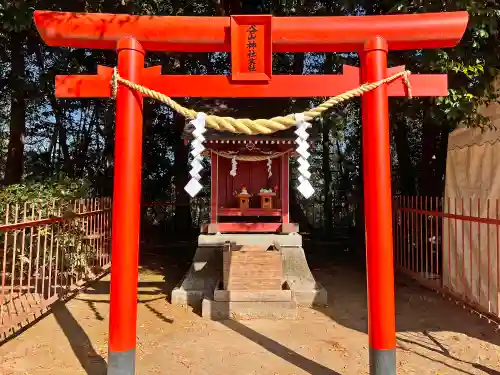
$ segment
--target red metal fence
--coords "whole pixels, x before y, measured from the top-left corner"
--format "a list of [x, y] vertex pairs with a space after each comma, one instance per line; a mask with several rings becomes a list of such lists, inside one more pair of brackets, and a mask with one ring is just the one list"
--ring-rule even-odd
[[[2, 273], [0, 296], [0, 340], [44, 312], [53, 302], [65, 298], [81, 288], [86, 282], [94, 280], [108, 269], [110, 262], [111, 228], [111, 198], [102, 198], [65, 202], [43, 202], [0, 205], [0, 262]], [[500, 324], [500, 201], [456, 198], [450, 199], [422, 197], [396, 197], [394, 203], [395, 264], [399, 271], [412, 277], [424, 285], [451, 297], [475, 311]], [[169, 222], [174, 218], [175, 203], [156, 203], [143, 204], [143, 219], [148, 225]], [[205, 220], [208, 214], [206, 201], [194, 201], [190, 206], [194, 226]], [[307, 217], [316, 224], [316, 211], [320, 212], [321, 207], [307, 210]]]
[[482, 315], [500, 324], [500, 203], [498, 199], [483, 201], [477, 198], [455, 198], [397, 197], [394, 202], [395, 214], [394, 226], [395, 250], [395, 262], [398, 270], [412, 277], [423, 284], [451, 297]]
[[68, 202], [58, 201], [0, 205], [0, 258], [2, 274], [0, 296], [0, 339], [4, 338], [43, 313], [52, 303], [69, 295], [81, 288], [87, 282], [95, 279], [108, 269], [110, 263], [111, 225], [111, 198], [100, 198]]

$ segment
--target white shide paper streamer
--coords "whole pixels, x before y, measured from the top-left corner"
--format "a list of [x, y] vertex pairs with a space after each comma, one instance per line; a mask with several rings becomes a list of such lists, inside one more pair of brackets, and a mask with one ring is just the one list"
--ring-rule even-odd
[[192, 134], [194, 138], [191, 142], [191, 154], [193, 158], [190, 164], [191, 165], [190, 176], [192, 177], [184, 189], [191, 197], [195, 197], [199, 193], [202, 188], [200, 181], [201, 177], [200, 173], [203, 168], [202, 163], [202, 158], [201, 154], [206, 148], [202, 145], [206, 138], [202, 135], [205, 133], [206, 129], [205, 125], [206, 115], [200, 112], [195, 119], [190, 121], [190, 124], [195, 128]]
[[299, 167], [298, 169], [299, 173], [299, 184], [298, 189], [300, 192], [306, 199], [311, 197], [314, 193], [314, 189], [309, 181], [311, 174], [309, 171], [310, 164], [307, 160], [311, 154], [308, 152], [309, 144], [307, 140], [309, 136], [307, 129], [312, 125], [305, 121], [304, 114], [299, 113], [295, 114], [296, 126], [295, 134], [298, 136], [295, 142], [298, 146], [296, 152], [300, 155], [298, 159]]

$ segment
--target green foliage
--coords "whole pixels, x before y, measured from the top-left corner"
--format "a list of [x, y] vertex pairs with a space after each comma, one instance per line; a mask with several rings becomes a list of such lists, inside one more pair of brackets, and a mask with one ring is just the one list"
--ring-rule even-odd
[[[90, 226], [91, 222], [84, 217], [78, 217], [74, 211], [74, 201], [89, 197], [89, 184], [85, 181], [73, 181], [68, 178], [41, 183], [37, 182], [13, 185], [0, 189], [0, 224], [9, 224], [33, 221], [31, 225], [22, 229], [13, 229], [0, 234], [0, 248], [6, 249], [6, 279], [23, 277], [25, 280], [35, 277], [39, 278], [48, 277], [50, 270], [54, 276], [56, 269], [59, 274], [59, 284], [64, 285], [69, 285], [71, 280], [91, 270], [91, 265], [96, 263], [96, 246], [102, 246], [103, 241], [90, 241], [85, 237], [97, 228]], [[61, 222], [46, 224], [36, 224], [37, 220], [62, 216], [68, 220]]]
[[429, 50], [395, 54], [397, 60], [403, 60], [408, 67], [416, 72], [429, 71], [449, 73], [450, 96], [436, 99], [432, 101], [435, 106], [429, 105], [428, 101], [421, 101], [422, 105], [427, 106], [426, 110], [433, 112], [437, 124], [445, 124], [452, 129], [461, 123], [471, 126], [485, 126], [488, 121], [477, 112], [478, 106], [487, 104], [499, 97], [493, 85], [494, 80], [500, 72], [500, 47], [498, 43], [500, 35], [500, 10], [496, 1], [486, 0], [479, 1], [467, 0], [456, 1], [448, 0], [437, 2], [433, 0], [412, 1], [405, 0], [401, 1], [382, 1], [375, 3], [383, 6], [379, 8], [382, 13], [412, 13], [453, 11], [466, 10], [469, 15], [469, 22], [464, 36], [456, 47], [443, 50]]
[[1, 26], [0, 30], [3, 30], [7, 32], [20, 32], [31, 28], [34, 8], [38, 1], [34, 0], [3, 0], [0, 4], [0, 16]]
[[58, 180], [42, 182], [29, 182], [22, 184], [16, 184], [0, 188], [0, 223], [17, 223], [29, 219], [47, 218], [52, 216], [71, 215], [73, 210], [73, 201], [86, 198], [90, 195], [87, 181], [72, 181], [66, 178]]
[[0, 188], [0, 201], [3, 204], [22, 204], [26, 202], [33, 203], [43, 203], [64, 200], [68, 201], [70, 200], [87, 198], [89, 195], [89, 183], [84, 180], [74, 180], [66, 178], [55, 180], [48, 180], [44, 182], [27, 182], [22, 184], [18, 184], [7, 186]]

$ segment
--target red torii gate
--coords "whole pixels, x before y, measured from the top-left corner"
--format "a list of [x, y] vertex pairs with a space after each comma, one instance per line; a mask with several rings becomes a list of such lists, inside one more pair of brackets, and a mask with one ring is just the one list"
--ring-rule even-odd
[[[121, 77], [172, 97], [296, 97], [333, 96], [357, 87], [362, 83], [378, 81], [400, 71], [403, 67], [387, 68], [387, 54], [389, 50], [400, 50], [453, 47], [460, 41], [469, 19], [466, 12], [379, 16], [321, 17], [273, 17], [269, 15], [220, 17], [167, 17], [37, 11], [34, 17], [39, 33], [48, 45], [116, 50], [118, 54], [118, 69]], [[363, 134], [362, 139], [364, 170], [370, 361], [370, 374], [391, 375], [396, 373], [395, 346], [395, 315], [392, 240], [392, 216], [388, 106], [388, 96], [406, 96], [407, 92], [400, 79], [362, 95]], [[127, 375], [135, 373], [139, 227], [140, 221], [143, 101], [141, 94], [120, 85], [116, 98], [116, 130], [111, 283], [108, 375]], [[161, 75], [160, 67], [144, 68], [145, 51], [196, 52], [231, 52], [232, 76], [209, 76]], [[272, 75], [272, 52], [354, 52], [361, 54], [361, 69], [345, 66], [343, 75]], [[56, 76], [56, 97], [67, 98], [110, 98], [112, 69], [99, 66], [97, 75]], [[410, 80], [413, 96], [447, 96], [447, 75], [411, 75]], [[255, 25], [259, 30], [252, 51], [248, 50], [247, 29]]]

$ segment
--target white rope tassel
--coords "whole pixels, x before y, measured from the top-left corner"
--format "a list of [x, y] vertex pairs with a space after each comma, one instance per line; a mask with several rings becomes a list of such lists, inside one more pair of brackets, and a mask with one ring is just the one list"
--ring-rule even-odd
[[298, 159], [299, 166], [298, 170], [300, 174], [299, 177], [299, 183], [298, 189], [300, 192], [306, 199], [311, 197], [314, 193], [314, 189], [309, 181], [311, 174], [309, 170], [310, 165], [307, 159], [309, 158], [310, 154], [308, 151], [309, 145], [307, 141], [309, 137], [307, 130], [312, 125], [305, 121], [305, 116], [301, 113], [295, 114], [296, 126], [297, 128], [295, 132], [297, 136], [296, 142], [297, 146], [296, 152], [300, 155]]
[[237, 175], [237, 160], [235, 156], [233, 156], [231, 161], [232, 167], [231, 172], [230, 170], [230, 175], [234, 177]]
[[185, 191], [192, 197], [196, 196], [202, 188], [200, 181], [201, 177], [199, 173], [203, 168], [202, 163], [202, 158], [201, 154], [206, 148], [202, 145], [206, 138], [202, 135], [206, 132], [206, 114], [201, 112], [197, 114], [196, 119], [190, 121], [190, 124], [194, 126], [195, 130], [191, 133], [194, 137], [190, 144], [192, 149], [190, 154], [194, 157], [191, 162], [191, 169], [190, 171], [191, 179], [185, 187]]
[[267, 162], [268, 178], [271, 178], [272, 176], [272, 161], [270, 157], [269, 159], [268, 157]]

